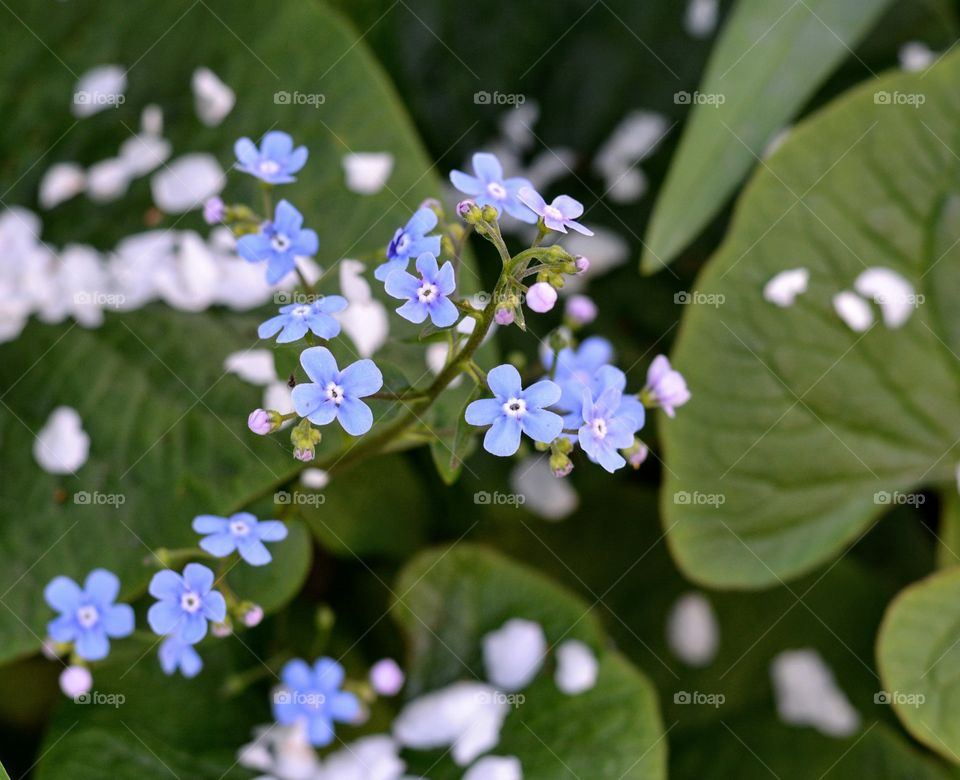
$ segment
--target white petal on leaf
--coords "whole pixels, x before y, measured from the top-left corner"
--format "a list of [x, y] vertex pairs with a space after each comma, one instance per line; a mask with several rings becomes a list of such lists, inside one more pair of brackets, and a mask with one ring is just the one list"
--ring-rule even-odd
[[920, 300], [916, 294], [913, 286], [905, 277], [889, 268], [879, 267], [872, 267], [863, 271], [854, 282], [854, 288], [860, 295], [872, 300], [880, 306], [883, 323], [891, 329], [896, 329], [904, 325], [915, 310], [916, 303]]
[[191, 153], [177, 158], [166, 167], [154, 174], [151, 180], [151, 188], [154, 200], [158, 208], [169, 214], [179, 214], [200, 208], [207, 199], [221, 192], [225, 184], [225, 175], [218, 161], [212, 155], [204, 153]]
[[672, 652], [689, 666], [702, 667], [709, 665], [715, 657], [719, 646], [719, 628], [716, 616], [710, 603], [704, 595], [699, 593], [687, 593], [680, 597], [671, 607], [667, 622], [667, 639]]
[[86, 188], [86, 176], [82, 167], [75, 163], [57, 163], [47, 170], [40, 184], [38, 199], [42, 209], [50, 209], [74, 197]]
[[583, 642], [578, 640], [566, 640], [557, 647], [555, 654], [557, 662], [557, 666], [555, 674], [555, 683], [562, 692], [568, 695], [578, 695], [592, 689], [596, 683], [599, 672], [599, 665], [597, 657], [591, 648]]
[[89, 168], [86, 175], [87, 181], [87, 194], [92, 201], [99, 203], [114, 201], [122, 197], [128, 190], [132, 175], [125, 162], [120, 157], [115, 158], [109, 158], [96, 163]]
[[533, 679], [543, 664], [547, 651], [546, 637], [540, 624], [526, 619], [514, 618], [509, 620], [500, 628], [485, 635], [482, 640], [483, 656], [487, 679], [498, 688], [507, 691], [517, 691], [527, 686]]
[[116, 107], [122, 102], [127, 85], [126, 70], [118, 65], [102, 65], [83, 73], [75, 87], [71, 109], [74, 115], [79, 118], [87, 117], [107, 109]]
[[797, 296], [806, 292], [809, 281], [809, 270], [805, 268], [795, 268], [782, 271], [770, 279], [763, 288], [763, 296], [769, 302], [781, 307], [787, 307], [792, 306]]
[[191, 84], [194, 95], [194, 103], [196, 112], [202, 123], [209, 127], [215, 127], [220, 125], [233, 109], [236, 101], [235, 91], [227, 85], [209, 68], [202, 67], [195, 70], [192, 75]]
[[343, 158], [342, 163], [346, 179], [346, 187], [354, 193], [371, 195], [380, 192], [384, 187], [394, 167], [394, 156], [388, 152], [359, 152], [346, 154]]
[[869, 303], [852, 291], [845, 290], [835, 295], [832, 300], [834, 309], [847, 326], [857, 333], [866, 331], [874, 322], [874, 316]]
[[684, 23], [686, 31], [694, 38], [705, 38], [712, 34], [716, 28], [718, 19], [718, 0], [688, 0]]
[[515, 756], [492, 756], [485, 756], [472, 765], [464, 775], [462, 780], [522, 780], [523, 776], [521, 761]]
[[860, 727], [860, 716], [838, 686], [832, 673], [818, 653], [811, 648], [783, 652], [775, 657], [771, 665], [771, 672], [779, 717], [786, 723], [799, 726], [812, 726], [825, 735], [841, 738], [854, 734]]
[[224, 362], [224, 370], [237, 375], [240, 379], [253, 385], [266, 386], [277, 380], [273, 351], [265, 349], [253, 349], [233, 353], [227, 356]]
[[33, 446], [33, 455], [43, 470], [53, 474], [73, 474], [86, 463], [89, 453], [90, 437], [83, 429], [80, 416], [76, 410], [67, 406], [61, 406], [54, 409], [43, 428], [39, 431]]

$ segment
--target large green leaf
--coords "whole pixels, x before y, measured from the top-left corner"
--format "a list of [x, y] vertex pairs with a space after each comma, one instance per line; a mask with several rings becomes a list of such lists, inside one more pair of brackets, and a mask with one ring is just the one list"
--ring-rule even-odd
[[930, 576], [904, 590], [890, 605], [877, 639], [877, 660], [888, 701], [913, 736], [951, 761], [960, 763], [960, 626], [960, 568], [955, 567]]
[[852, 49], [891, 3], [887, 0], [740, 0], [725, 25], [712, 55], [698, 93], [704, 102], [695, 103], [656, 205], [646, 234], [643, 268], [652, 272], [669, 263], [717, 213], [776, 133], [784, 127], [840, 62], [852, 54]]
[[[51, 161], [75, 159], [90, 163], [111, 154], [138, 127], [140, 111], [148, 102], [161, 105], [167, 116], [166, 132], [178, 153], [208, 149], [229, 165], [234, 139], [282, 126], [310, 148], [310, 163], [284, 194], [300, 205], [321, 238], [320, 263], [331, 264], [345, 255], [377, 252], [421, 199], [436, 192], [437, 180], [388, 81], [349, 25], [321, 4], [174, 0], [160, 8], [146, 1], [58, 4], [54, 9], [19, 0], [2, 32], [0, 103], [9, 119], [0, 130], [0, 168], [14, 185], [4, 201], [32, 204], [42, 171]], [[282, 436], [260, 439], [246, 431], [244, 415], [260, 403], [260, 391], [221, 371], [226, 354], [256, 345], [257, 315], [181, 314], [158, 307], [108, 318], [101, 330], [31, 324], [17, 343], [0, 346], [2, 372], [0, 526], [0, 662], [37, 650], [50, 614], [38, 594], [57, 573], [80, 578], [97, 565], [115, 570], [122, 577], [125, 598], [142, 591], [151, 569], [141, 563], [151, 548], [196, 544], [189, 522], [196, 513], [233, 511], [258, 496], [268, 496], [295, 476], [299, 468]], [[108, 248], [124, 234], [141, 229], [150, 201], [148, 182], [141, 179], [120, 204], [96, 207], [81, 197], [52, 211], [46, 220], [44, 237], [58, 243], [83, 240]], [[90, 459], [73, 478], [44, 474], [30, 455], [34, 437], [55, 406], [64, 404], [77, 408], [92, 439]], [[68, 108], [77, 73], [109, 60], [131, 67], [125, 104], [75, 124]], [[204, 128], [195, 117], [189, 85], [193, 69], [208, 64], [238, 93], [238, 105], [219, 129]], [[345, 187], [340, 158], [348, 151], [392, 151], [397, 163], [386, 190], [372, 197], [351, 193]], [[252, 597], [277, 606], [292, 595], [309, 565], [309, 546], [289, 543], [291, 562], [267, 576], [251, 575]], [[123, 494], [123, 506], [75, 504], [77, 493]], [[276, 91], [325, 95], [321, 106], [275, 102]], [[238, 177], [227, 197], [257, 196], [252, 180]], [[198, 215], [178, 220], [170, 217], [160, 227], [201, 227]], [[44, 88], [22, 91], [28, 81]], [[257, 580], [270, 592], [256, 592]]]
[[484, 679], [481, 638], [515, 616], [541, 623], [550, 646], [564, 639], [578, 639], [589, 644], [600, 657], [600, 672], [595, 689], [572, 698], [559, 692], [546, 668], [524, 693], [525, 701], [511, 712], [504, 724], [498, 751], [520, 757], [527, 780], [585, 777], [598, 779], [665, 778], [666, 749], [654, 690], [647, 679], [616, 652], [606, 647], [602, 629], [588, 605], [541, 575], [484, 548], [462, 544], [451, 548], [425, 552], [408, 565], [399, 577], [393, 614], [409, 637], [408, 685], [414, 694], [435, 689], [459, 679]]
[[[799, 127], [751, 183], [738, 207], [728, 238], [703, 273], [698, 290], [718, 306], [689, 305], [675, 351], [675, 364], [687, 376], [694, 398], [673, 420], [662, 420], [667, 464], [662, 502], [665, 526], [678, 564], [692, 579], [722, 587], [760, 587], [796, 576], [835, 556], [894, 503], [914, 500], [908, 492], [925, 483], [953, 482], [957, 452], [960, 323], [947, 302], [960, 288], [957, 236], [960, 224], [955, 145], [959, 112], [953, 89], [960, 61], [952, 56], [924, 75], [890, 75], [854, 91]], [[832, 296], [850, 287], [867, 266], [886, 267], [906, 278], [923, 301], [899, 330], [886, 327], [874, 305], [875, 324], [862, 334], [850, 330], [833, 310]], [[809, 290], [783, 309], [763, 299], [763, 288], [776, 273], [799, 266], [810, 270]]]

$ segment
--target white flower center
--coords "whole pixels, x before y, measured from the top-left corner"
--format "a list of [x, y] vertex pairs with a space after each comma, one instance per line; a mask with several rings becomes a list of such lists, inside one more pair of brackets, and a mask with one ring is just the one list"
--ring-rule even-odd
[[280, 233], [276, 233], [271, 239], [272, 248], [279, 252], [285, 252], [290, 248], [291, 244], [290, 238], [284, 234]]
[[329, 382], [326, 387], [326, 394], [328, 399], [334, 401], [335, 404], [339, 406], [342, 402], [344, 398], [344, 391], [342, 387], [333, 382]]
[[83, 606], [78, 609], [76, 613], [76, 619], [79, 625], [84, 628], [89, 628], [96, 624], [99, 618], [99, 613], [95, 606]]
[[201, 600], [198, 594], [192, 591], [188, 591], [183, 593], [180, 600], [181, 608], [185, 611], [192, 614], [198, 611], [201, 606]]
[[297, 317], [304, 318], [311, 313], [311, 307], [308, 305], [301, 305], [292, 310], [291, 315]]
[[527, 409], [526, 403], [523, 399], [512, 397], [504, 403], [502, 408], [505, 414], [511, 417], [518, 419], [526, 413]]
[[437, 299], [438, 288], [433, 284], [422, 279], [422, 282], [416, 293], [420, 303], [429, 303]]
[[237, 536], [246, 536], [250, 531], [250, 527], [244, 520], [232, 520], [230, 523], [230, 527], [231, 533]]
[[599, 439], [603, 439], [607, 435], [608, 429], [605, 419], [601, 418], [596, 418], [591, 425], [594, 435]]
[[551, 205], [546, 205], [544, 208], [544, 216], [547, 218], [558, 221], [563, 221], [563, 215], [559, 209]]
[[281, 166], [276, 161], [268, 159], [259, 161], [259, 171], [265, 175], [273, 175], [279, 172]]
[[489, 182], [486, 188], [489, 195], [496, 200], [501, 200], [505, 199], [507, 195], [507, 191], [503, 185], [498, 182]]

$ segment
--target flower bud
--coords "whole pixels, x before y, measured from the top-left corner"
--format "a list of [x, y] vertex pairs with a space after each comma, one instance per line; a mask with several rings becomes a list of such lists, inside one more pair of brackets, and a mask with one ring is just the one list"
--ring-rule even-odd
[[221, 623], [214, 623], [211, 628], [212, 635], [217, 638], [224, 638], [231, 635], [233, 631], [229, 619]]
[[226, 206], [221, 198], [215, 196], [210, 198], [204, 203], [203, 212], [204, 221], [209, 225], [216, 225], [222, 223], [226, 215]]
[[260, 624], [264, 616], [263, 608], [257, 604], [251, 604], [248, 609], [244, 612], [242, 620], [245, 626], [249, 628], [252, 628]]
[[312, 447], [298, 447], [294, 449], [294, 456], [298, 461], [305, 462], [312, 462], [315, 457], [315, 449]]
[[390, 697], [397, 695], [404, 685], [405, 675], [394, 659], [386, 658], [377, 662], [371, 667], [369, 677], [372, 687], [379, 695]]
[[545, 282], [537, 282], [530, 287], [526, 296], [526, 302], [529, 308], [535, 312], [540, 313], [544, 313], [550, 311], [554, 306], [557, 300], [557, 291], [553, 286]]
[[478, 224], [482, 219], [482, 211], [472, 199], [465, 199], [458, 203], [456, 209], [458, 214], [463, 220], [469, 224], [474, 225]]
[[581, 255], [576, 255], [574, 260], [578, 275], [584, 273], [589, 269], [590, 265], [590, 261], [586, 257]]
[[496, 309], [494, 317], [496, 324], [503, 326], [508, 326], [512, 324], [516, 318], [512, 307], [502, 306]]
[[558, 451], [554, 451], [549, 458], [549, 466], [555, 477], [561, 478], [567, 476], [573, 469], [573, 463], [567, 455]]
[[596, 304], [588, 296], [582, 295], [574, 295], [567, 299], [565, 306], [565, 312], [569, 320], [576, 325], [585, 325], [593, 322], [596, 318], [598, 311]]
[[624, 456], [631, 467], [635, 469], [639, 468], [647, 458], [649, 454], [649, 448], [639, 439], [635, 439], [634, 444], [629, 448], [622, 451]]
[[59, 684], [62, 691], [66, 696], [76, 699], [89, 693], [92, 688], [93, 679], [91, 673], [86, 666], [72, 665], [64, 669], [59, 678]]
[[491, 223], [496, 222], [498, 218], [498, 210], [493, 206], [488, 204], [482, 207], [481, 212], [481, 217], [484, 222]]
[[248, 418], [248, 428], [254, 433], [260, 435], [265, 435], [278, 430], [282, 423], [282, 415], [275, 411], [258, 408], [251, 412]]

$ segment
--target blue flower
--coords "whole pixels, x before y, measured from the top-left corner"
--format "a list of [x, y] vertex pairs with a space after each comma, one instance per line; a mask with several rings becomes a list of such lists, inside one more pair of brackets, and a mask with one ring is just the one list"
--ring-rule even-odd
[[259, 233], [241, 237], [237, 244], [237, 250], [240, 256], [250, 262], [268, 262], [267, 279], [269, 284], [275, 284], [294, 269], [296, 256], [313, 256], [318, 250], [318, 240], [316, 232], [310, 229], [303, 229], [303, 217], [297, 209], [286, 200], [281, 200], [276, 206], [274, 220], [264, 225]]
[[492, 369], [487, 376], [488, 384], [496, 398], [473, 401], [466, 409], [465, 418], [468, 423], [479, 426], [491, 425], [484, 438], [484, 448], [492, 454], [500, 456], [513, 455], [518, 450], [522, 431], [537, 442], [550, 443], [561, 433], [563, 426], [562, 417], [543, 408], [557, 403], [562, 391], [557, 384], [549, 380], [538, 381], [526, 389], [522, 389], [520, 375], [516, 368], [508, 363]]
[[628, 411], [620, 412], [622, 394], [613, 386], [603, 392], [595, 402], [589, 390], [584, 392], [582, 407], [582, 424], [577, 433], [581, 447], [591, 460], [598, 463], [611, 473], [624, 466], [626, 461], [617, 450], [628, 448], [633, 445], [636, 420]]
[[292, 398], [297, 414], [318, 425], [323, 425], [337, 419], [348, 434], [358, 436], [368, 431], [372, 426], [373, 416], [369, 407], [359, 399], [379, 391], [383, 384], [382, 374], [371, 359], [357, 361], [340, 371], [331, 352], [326, 347], [311, 347], [301, 353], [301, 363], [311, 383], [298, 384], [292, 391]]
[[441, 237], [425, 235], [436, 227], [438, 220], [436, 213], [430, 209], [425, 207], [418, 209], [405, 226], [397, 230], [387, 248], [387, 261], [376, 268], [374, 275], [378, 281], [385, 281], [394, 270], [406, 270], [410, 259], [426, 252], [438, 256], [441, 250]]
[[236, 167], [270, 184], [281, 184], [297, 181], [293, 175], [303, 168], [307, 160], [308, 150], [304, 145], [294, 149], [292, 137], [285, 132], [275, 131], [266, 134], [263, 138], [259, 150], [250, 138], [242, 138], [237, 141], [234, 148], [238, 161]]
[[173, 635], [166, 638], [161, 645], [158, 652], [161, 667], [165, 674], [172, 675], [178, 668], [185, 678], [193, 678], [201, 671], [203, 663], [201, 658], [192, 645], [185, 642], [177, 635]]
[[323, 297], [312, 303], [292, 303], [279, 308], [280, 314], [262, 323], [258, 329], [258, 337], [269, 338], [280, 332], [277, 343], [288, 343], [302, 339], [309, 330], [322, 339], [332, 339], [340, 333], [340, 323], [329, 314], [344, 310], [348, 304], [346, 299], [337, 295]]
[[134, 613], [132, 608], [125, 604], [114, 604], [120, 589], [119, 579], [112, 573], [103, 569], [95, 569], [88, 574], [82, 588], [73, 580], [65, 576], [55, 577], [44, 589], [44, 598], [50, 607], [62, 614], [47, 625], [48, 634], [54, 641], [64, 643], [73, 642], [76, 655], [87, 661], [99, 661], [108, 655], [110, 646], [109, 638], [121, 638], [130, 635], [134, 629]]
[[[582, 403], [584, 388], [595, 392], [598, 388], [594, 381], [600, 369], [610, 363], [614, 356], [613, 348], [608, 340], [595, 336], [585, 340], [575, 349], [568, 347], [562, 348], [556, 356], [556, 367], [553, 373], [553, 379], [561, 387], [562, 393], [558, 406], [565, 411], [579, 413]], [[551, 371], [554, 363], [554, 353], [546, 347], [542, 352], [541, 359], [546, 370]]]
[[505, 179], [501, 164], [495, 155], [488, 153], [475, 153], [472, 160], [475, 177], [455, 169], [450, 174], [450, 180], [458, 190], [473, 197], [478, 206], [490, 205], [496, 208], [498, 215], [504, 210], [509, 214], [526, 223], [533, 224], [537, 222], [537, 216], [525, 205], [520, 201], [518, 195], [521, 188], [532, 188], [531, 182], [527, 179], [519, 177]]
[[210, 515], [200, 515], [193, 520], [192, 527], [195, 532], [207, 535], [200, 542], [200, 548], [218, 558], [226, 557], [236, 550], [245, 561], [254, 566], [262, 566], [272, 561], [272, 556], [263, 542], [274, 542], [283, 540], [287, 535], [287, 528], [282, 522], [275, 520], [258, 521], [254, 515], [246, 512], [239, 512], [228, 518]]
[[522, 187], [518, 193], [519, 200], [531, 209], [537, 215], [542, 218], [545, 226], [552, 230], [567, 233], [567, 227], [587, 236], [592, 236], [593, 232], [575, 220], [582, 215], [584, 209], [582, 204], [570, 196], [561, 195], [556, 198], [548, 205], [542, 196], [531, 187]]
[[283, 688], [275, 692], [273, 698], [273, 712], [277, 721], [286, 725], [298, 724], [302, 726], [310, 743], [316, 747], [325, 747], [334, 740], [334, 722], [354, 722], [360, 714], [360, 701], [354, 694], [341, 690], [345, 676], [343, 667], [332, 659], [324, 657], [317, 660], [312, 668], [303, 660], [295, 659], [286, 664], [281, 673]]
[[430, 253], [424, 253], [419, 256], [416, 262], [416, 268], [420, 275], [420, 279], [401, 269], [393, 271], [387, 278], [385, 286], [386, 293], [395, 298], [409, 300], [396, 310], [400, 316], [414, 323], [422, 323], [429, 316], [433, 324], [439, 327], [447, 327], [454, 324], [459, 317], [459, 310], [449, 299], [456, 286], [453, 265], [448, 261], [439, 269], [436, 257]]
[[196, 644], [207, 634], [207, 621], [222, 622], [226, 616], [226, 602], [221, 592], [213, 590], [214, 574], [212, 570], [198, 563], [189, 563], [185, 568], [182, 576], [171, 570], [161, 570], [154, 575], [149, 586], [149, 593], [159, 600], [148, 610], [148, 621], [152, 630], [159, 635], [175, 635], [186, 644]]

